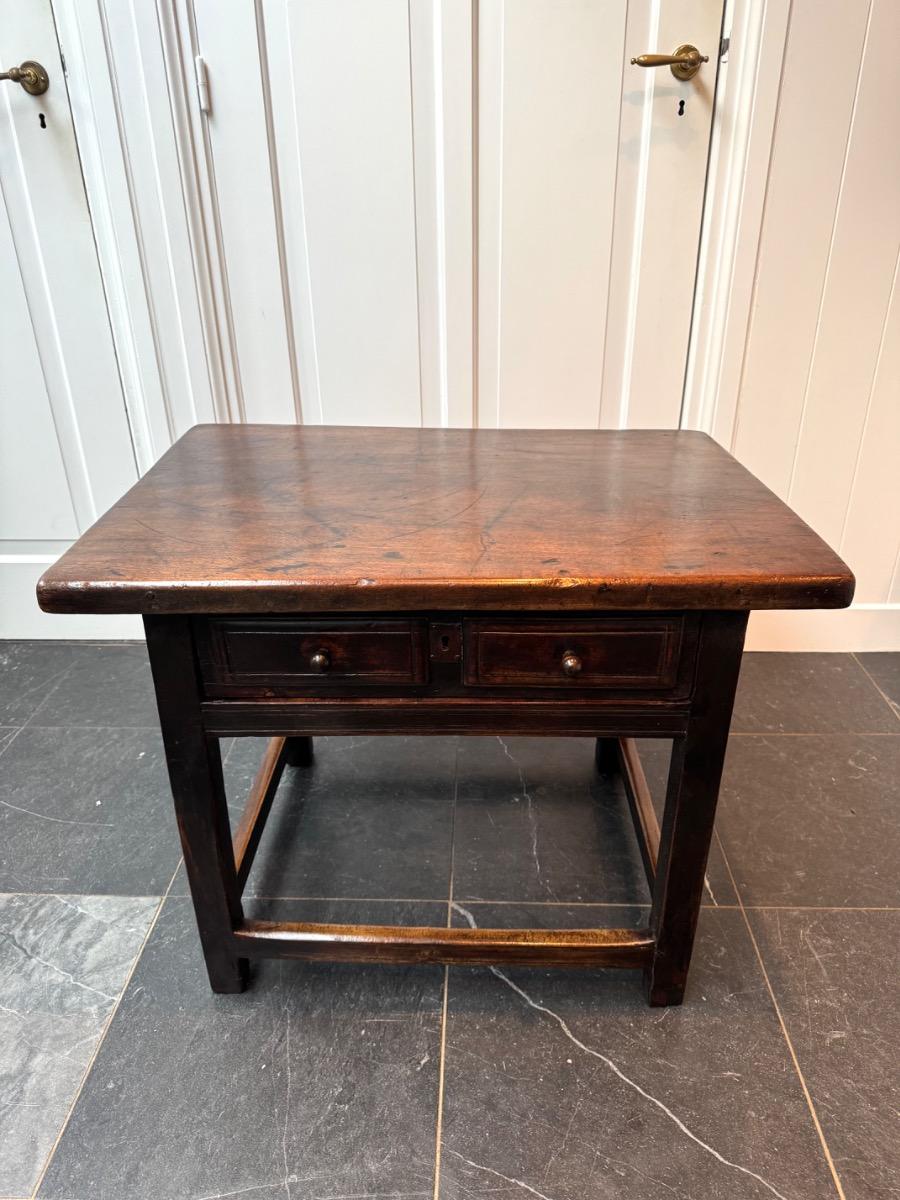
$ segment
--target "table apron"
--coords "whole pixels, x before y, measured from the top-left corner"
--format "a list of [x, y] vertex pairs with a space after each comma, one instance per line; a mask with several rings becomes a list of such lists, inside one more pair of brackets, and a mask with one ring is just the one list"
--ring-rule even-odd
[[623, 704], [568, 700], [552, 701], [487, 701], [420, 699], [354, 699], [234, 702], [209, 700], [201, 705], [201, 719], [205, 733], [217, 736], [429, 735], [465, 734], [478, 735], [577, 736], [680, 737], [686, 732], [690, 705]]

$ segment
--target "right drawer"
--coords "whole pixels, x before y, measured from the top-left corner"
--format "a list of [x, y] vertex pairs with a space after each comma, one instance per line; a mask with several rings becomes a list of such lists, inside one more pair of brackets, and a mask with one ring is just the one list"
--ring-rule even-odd
[[579, 619], [472, 620], [464, 623], [464, 676], [466, 684], [496, 687], [521, 687], [671, 691], [681, 679], [686, 688], [685, 672], [679, 670], [685, 630], [683, 615], [668, 616]]

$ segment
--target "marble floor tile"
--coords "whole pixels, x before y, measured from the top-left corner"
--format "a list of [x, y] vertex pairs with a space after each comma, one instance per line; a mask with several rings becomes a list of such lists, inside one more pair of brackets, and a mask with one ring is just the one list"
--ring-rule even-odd
[[142, 644], [74, 645], [70, 647], [71, 666], [32, 719], [33, 725], [63, 727], [158, 728], [158, 716], [146, 647], [143, 643]]
[[622, 786], [599, 775], [594, 765], [594, 739], [536, 738], [465, 738], [460, 747], [454, 838], [454, 897], [464, 900], [639, 902], [647, 898], [646, 881]]
[[[456, 738], [372, 738], [317, 738], [313, 765], [309, 768], [286, 768], [247, 885], [246, 894], [300, 897], [439, 899], [448, 896], [456, 750]], [[239, 815], [265, 746], [265, 739], [237, 739], [224, 767], [233, 827]], [[187, 895], [187, 882], [182, 868], [172, 894]]]
[[[241, 996], [215, 996], [209, 991], [189, 902], [168, 900], [123, 999], [38, 1195], [71, 1200], [174, 1200], [244, 1194], [271, 1200], [319, 1200], [323, 1197], [432, 1196], [444, 972], [440, 968], [310, 964], [268, 961], [259, 964], [249, 990]], [[446, 906], [342, 903], [294, 905], [293, 919], [445, 923]]]
[[0, 1196], [30, 1195], [73, 1101], [83, 1075], [156, 910], [159, 898], [133, 897], [0, 895]]
[[23, 725], [33, 716], [38, 706], [46, 700], [51, 689], [59, 684], [72, 665], [73, 643], [46, 641], [22, 641], [0, 640], [0, 725]]
[[900, 718], [900, 652], [869, 652], [867, 653], [856, 653], [854, 656], [893, 708], [896, 715]]
[[[677, 1197], [717, 1200], [823, 1200], [835, 1193], [807, 1105], [742, 918], [736, 910], [706, 908], [703, 912], [686, 1005], [650, 1011], [643, 998], [639, 973], [622, 971], [450, 970], [441, 1153], [441, 1200], [465, 1200], [484, 1195], [536, 1197], [540, 1200], [668, 1200]], [[507, 910], [478, 905], [476, 921], [500, 925]], [[572, 914], [550, 908], [563, 925]], [[534, 908], [514, 914], [517, 925]]]
[[732, 724], [732, 733], [890, 733], [896, 731], [896, 720], [872, 681], [852, 655], [836, 653], [747, 653], [743, 659]]
[[728, 749], [717, 822], [720, 839], [744, 901], [747, 905], [830, 906], [879, 906], [900, 904], [900, 824], [897, 817], [900, 794], [900, 736], [827, 736], [731, 738]]
[[48, 729], [25, 727], [0, 757], [0, 891], [151, 895], [164, 893], [179, 860], [180, 851], [159, 733], [150, 729]]
[[775, 993], [815, 1105], [847, 1200], [879, 1200], [900, 1194], [900, 1138], [897, 1125], [900, 1112], [900, 1011], [897, 1002], [897, 972], [900, 961], [900, 912], [836, 912], [768, 911], [749, 914]]
[[[740, 913], [724, 907], [737, 901], [723, 856], [714, 846], [688, 997], [682, 1009], [648, 1010], [637, 973], [449, 969], [440, 1200], [524, 1196], [547, 1200], [770, 1200], [825, 1200], [837, 1194]], [[182, 872], [129, 984], [39, 1193], [54, 1200], [190, 1200], [233, 1194], [261, 1200], [317, 1200], [375, 1195], [432, 1198], [444, 969], [262, 962], [243, 997], [210, 994]], [[0, 897], [0, 1198], [29, 1195], [154, 912], [180, 855], [144, 646], [0, 642], [0, 889], [61, 894]], [[246, 912], [255, 918], [445, 924], [452, 861], [456, 924], [551, 927], [643, 924], [648, 896], [621, 785], [596, 775], [591, 739], [447, 739], [319, 738], [313, 768], [287, 771], [247, 887]], [[900, 735], [888, 699], [900, 703], [900, 655], [756, 655], [746, 656], [717, 825], [744, 902], [751, 905], [898, 906]], [[751, 922], [849, 1200], [882, 1200], [900, 1190], [892, 1116], [900, 1106], [895, 1071], [900, 1035], [894, 1000], [900, 912], [749, 911]], [[238, 739], [222, 744], [231, 811], [238, 816], [266, 739]], [[644, 740], [641, 750], [654, 801], [661, 806], [669, 745]], [[296, 901], [297, 896], [349, 897], [331, 901]]]

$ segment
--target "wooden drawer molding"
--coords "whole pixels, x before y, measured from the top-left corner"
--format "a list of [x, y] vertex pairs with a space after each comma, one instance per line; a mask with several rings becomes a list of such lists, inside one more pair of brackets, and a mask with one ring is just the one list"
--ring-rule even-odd
[[465, 683], [480, 686], [585, 688], [657, 690], [674, 687], [677, 678], [683, 628], [682, 617], [556, 621], [468, 621], [464, 628]]
[[314, 686], [317, 690], [340, 684], [373, 685], [422, 684], [427, 678], [426, 622], [422, 621], [299, 621], [262, 618], [258, 620], [216, 620], [209, 622], [208, 657], [203, 664], [206, 680], [220, 685], [283, 686]]

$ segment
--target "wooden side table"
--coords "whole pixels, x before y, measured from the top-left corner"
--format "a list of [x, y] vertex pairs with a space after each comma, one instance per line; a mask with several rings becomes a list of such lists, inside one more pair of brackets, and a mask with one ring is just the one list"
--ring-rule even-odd
[[[48, 612], [143, 613], [181, 841], [211, 986], [218, 992], [240, 992], [252, 957], [643, 968], [651, 1005], [681, 1002], [690, 959], [748, 613], [751, 609], [841, 607], [850, 603], [855, 582], [849, 569], [797, 516], [704, 434], [654, 431], [482, 431], [203, 425], [192, 430], [52, 567], [38, 584], [39, 603]], [[648, 927], [635, 929], [519, 930], [346, 926], [248, 920], [240, 897], [283, 768], [310, 762], [312, 737], [339, 734], [589, 735], [597, 738], [598, 758], [621, 769], [653, 895]], [[270, 735], [271, 740], [236, 832], [229, 829], [219, 748], [222, 736]], [[637, 736], [675, 739], [660, 833], [635, 748]]]

